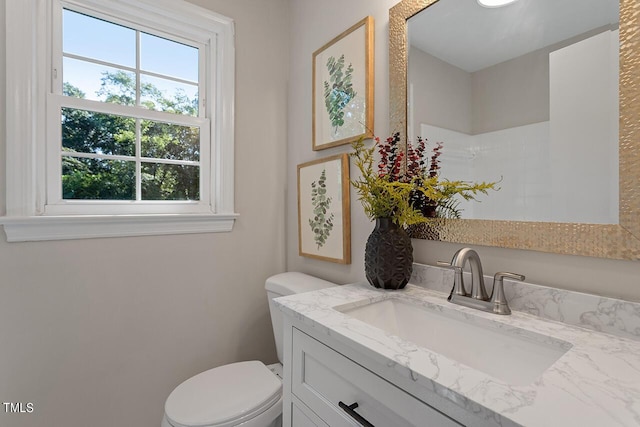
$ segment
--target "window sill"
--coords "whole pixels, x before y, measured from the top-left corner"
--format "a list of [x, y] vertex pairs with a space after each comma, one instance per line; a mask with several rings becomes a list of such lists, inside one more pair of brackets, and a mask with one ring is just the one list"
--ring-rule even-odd
[[3, 225], [8, 242], [39, 241], [134, 236], [165, 235], [178, 234], [225, 232], [232, 231], [237, 214], [182, 214], [180, 215], [90, 215], [58, 216], [8, 217], [0, 217], [0, 225]]

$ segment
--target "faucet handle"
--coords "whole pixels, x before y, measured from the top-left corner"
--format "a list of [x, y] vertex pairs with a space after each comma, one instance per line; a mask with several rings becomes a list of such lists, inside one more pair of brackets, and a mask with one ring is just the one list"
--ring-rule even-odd
[[503, 279], [506, 278], [521, 281], [525, 279], [525, 276], [519, 274], [507, 272], [499, 272], [494, 275], [493, 289], [490, 300], [494, 305], [493, 312], [499, 314], [507, 315], [511, 313], [504, 291], [504, 284]]
[[466, 291], [464, 285], [462, 276], [463, 268], [459, 266], [453, 265], [451, 263], [442, 261], [437, 261], [437, 265], [449, 269], [454, 270], [454, 285], [451, 294], [455, 294], [463, 296], [467, 296], [469, 295]]
[[506, 278], [521, 281], [525, 280], [525, 276], [520, 274], [508, 272], [499, 272], [494, 275], [494, 280], [501, 280], [504, 278]]

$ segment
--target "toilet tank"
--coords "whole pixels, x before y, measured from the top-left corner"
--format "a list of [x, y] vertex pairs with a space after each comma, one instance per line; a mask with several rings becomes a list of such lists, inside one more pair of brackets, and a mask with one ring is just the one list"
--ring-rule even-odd
[[274, 298], [332, 287], [337, 284], [302, 273], [296, 272], [288, 272], [275, 275], [266, 279], [265, 286], [269, 302], [269, 306], [274, 334], [278, 359], [282, 364], [283, 330], [283, 322], [282, 313], [275, 305], [273, 301]]

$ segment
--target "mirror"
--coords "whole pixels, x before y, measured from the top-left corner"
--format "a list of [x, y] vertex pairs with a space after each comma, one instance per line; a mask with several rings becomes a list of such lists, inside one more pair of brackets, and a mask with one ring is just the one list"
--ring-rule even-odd
[[486, 8], [475, 0], [439, 1], [407, 21], [408, 55], [408, 138], [414, 142], [419, 135], [432, 143], [442, 142], [444, 147], [440, 159], [440, 177], [451, 180], [499, 182], [500, 191], [480, 196], [477, 202], [460, 199], [457, 210], [464, 219], [484, 219], [618, 224], [618, 0], [520, 0], [501, 8]]
[[640, 191], [635, 184], [640, 176], [637, 112], [640, 80], [631, 78], [640, 71], [637, 44], [640, 40], [636, 2], [625, 0], [520, 0], [502, 8], [484, 8], [475, 0], [404, 0], [390, 10], [390, 103], [391, 129], [414, 141], [419, 136], [444, 144], [440, 173], [442, 178], [500, 182], [501, 190], [482, 197], [481, 202], [461, 203], [463, 220], [442, 219], [410, 230], [412, 237], [446, 241], [622, 259], [640, 259]]

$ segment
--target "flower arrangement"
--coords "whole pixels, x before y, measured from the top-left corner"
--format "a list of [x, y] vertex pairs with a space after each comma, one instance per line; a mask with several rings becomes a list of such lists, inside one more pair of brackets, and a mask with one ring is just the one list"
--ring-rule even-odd
[[[426, 140], [419, 137], [415, 148], [411, 143], [407, 144], [406, 154], [399, 148], [400, 136], [398, 132], [381, 143], [379, 137], [374, 138], [375, 145], [367, 148], [362, 138], [352, 143], [354, 163], [362, 175], [352, 182], [367, 215], [370, 219], [381, 218], [390, 218], [398, 225], [404, 227], [428, 221], [436, 217], [459, 218], [458, 200], [454, 196], [458, 195], [466, 200], [474, 200], [479, 193], [486, 194], [490, 188], [496, 190], [495, 183], [454, 181], [439, 178], [440, 162], [439, 158], [442, 153], [443, 143], [439, 142], [433, 148], [429, 159], [425, 160]], [[374, 168], [376, 150], [379, 156], [378, 166]]]

